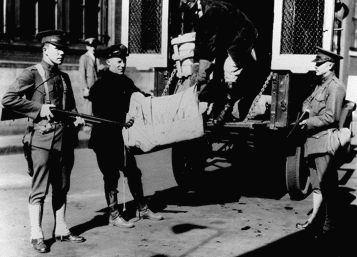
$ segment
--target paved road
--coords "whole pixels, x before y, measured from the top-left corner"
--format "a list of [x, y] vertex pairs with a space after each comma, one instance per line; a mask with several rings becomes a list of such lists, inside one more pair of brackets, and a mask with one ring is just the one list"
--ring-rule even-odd
[[[260, 174], [250, 171], [244, 178], [230, 173], [213, 174], [207, 178], [205, 190], [201, 193], [183, 192], [179, 190], [173, 177], [169, 149], [145, 155], [138, 156], [138, 163], [143, 173], [144, 189], [153, 209], [165, 216], [165, 220], [158, 222], [146, 221], [137, 223], [134, 229], [124, 229], [107, 226], [102, 178], [97, 168], [95, 157], [92, 151], [87, 149], [77, 149], [76, 154], [76, 161], [72, 176], [72, 182], [68, 202], [67, 219], [72, 231], [80, 234], [88, 239], [84, 244], [77, 244], [53, 242], [50, 239], [52, 233], [53, 219], [51, 208], [50, 194], [46, 201], [43, 225], [46, 239], [51, 246], [51, 252], [40, 256], [73, 257], [166, 257], [182, 256], [199, 257], [273, 256], [304, 256], [312, 250], [306, 250], [311, 244], [304, 233], [295, 231], [295, 222], [305, 220], [311, 208], [311, 197], [301, 201], [291, 201], [278, 179], [268, 177], [270, 170], [262, 170]], [[27, 198], [30, 179], [25, 173], [25, 163], [22, 154], [0, 155], [0, 257], [24, 257], [37, 256], [29, 245], [29, 226], [27, 208]], [[355, 248], [353, 244], [356, 237], [357, 225], [357, 211], [355, 198], [357, 185], [357, 176], [352, 172], [340, 172], [341, 182], [340, 194], [345, 228], [341, 236], [341, 241], [335, 244], [342, 256], [350, 256], [346, 252]], [[120, 183], [120, 203], [126, 197], [127, 218], [133, 217], [132, 198], [128, 191], [127, 186]], [[355, 233], [351, 236], [344, 235], [347, 231]]]

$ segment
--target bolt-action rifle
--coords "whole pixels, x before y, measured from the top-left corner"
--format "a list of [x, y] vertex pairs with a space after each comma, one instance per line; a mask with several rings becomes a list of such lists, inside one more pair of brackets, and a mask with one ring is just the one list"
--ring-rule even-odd
[[292, 135], [296, 132], [299, 127], [299, 123], [304, 120], [308, 118], [309, 116], [309, 111], [307, 110], [305, 111], [299, 116], [298, 117], [293, 127], [289, 132], [287, 136], [287, 138], [291, 137], [291, 135]]
[[103, 124], [116, 126], [120, 126], [122, 127], [126, 125], [126, 124], [119, 122], [111, 120], [101, 118], [86, 114], [68, 111], [53, 108], [51, 111], [57, 120], [74, 120], [77, 118], [75, 117], [80, 117], [84, 119], [85, 123], [90, 124]]

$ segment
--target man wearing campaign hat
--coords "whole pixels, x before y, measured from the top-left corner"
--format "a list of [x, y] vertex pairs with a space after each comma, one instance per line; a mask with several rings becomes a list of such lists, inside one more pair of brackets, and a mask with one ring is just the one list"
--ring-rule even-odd
[[91, 103], [88, 99], [89, 90], [94, 83], [98, 78], [99, 69], [101, 68], [100, 62], [96, 54], [96, 49], [98, 44], [98, 40], [93, 37], [85, 39], [86, 48], [86, 52], [80, 56], [79, 63], [79, 73], [82, 89], [82, 95], [84, 99], [83, 106], [83, 113], [91, 115], [92, 113]]
[[[140, 169], [137, 167], [135, 158], [124, 146], [121, 129], [117, 127], [94, 124], [89, 142], [89, 147], [93, 149], [96, 155], [99, 168], [103, 175], [104, 185], [104, 191], [109, 211], [109, 225], [128, 228], [134, 227], [133, 223], [124, 219], [122, 214], [118, 210], [118, 201], [117, 197], [118, 191], [118, 183], [120, 176], [120, 169], [128, 180], [129, 188], [138, 208], [138, 218], [143, 219], [162, 220], [162, 216], [154, 213], [149, 209], [144, 197], [143, 188]], [[92, 109], [95, 116], [117, 121], [123, 124], [126, 122], [126, 115], [128, 111], [131, 95], [135, 92], [140, 92], [147, 95], [136, 87], [131, 79], [124, 75], [126, 67], [126, 59], [128, 55], [128, 50], [126, 46], [122, 44], [118, 44], [107, 48], [106, 61], [109, 67], [90, 89], [88, 98], [92, 103]], [[133, 125], [133, 120], [129, 120], [126, 126]]]
[[44, 203], [50, 183], [52, 187], [52, 205], [55, 218], [55, 227], [53, 233], [55, 238], [62, 241], [83, 242], [85, 238], [71, 234], [65, 220], [65, 213], [70, 182], [70, 175], [74, 162], [74, 156], [73, 151], [77, 137], [77, 126], [83, 123], [83, 119], [78, 117], [74, 123], [56, 120], [50, 108], [72, 111], [76, 111], [75, 102], [70, 80], [67, 74], [59, 70], [58, 66], [62, 64], [67, 46], [64, 31], [51, 30], [38, 33], [37, 37], [41, 40], [43, 57], [41, 63], [26, 68], [9, 88], [3, 97], [2, 106], [31, 119], [23, 139], [26, 149], [25, 153], [27, 157], [29, 173], [32, 177], [31, 189], [28, 202], [31, 233], [31, 243], [36, 251], [42, 253], [48, 252], [49, 248], [44, 242], [44, 235], [41, 227]]
[[[330, 138], [329, 135], [332, 130], [337, 128], [340, 115], [346, 92], [343, 84], [336, 76], [334, 71], [342, 57], [325, 49], [318, 47], [316, 57], [313, 61], [315, 64], [315, 73], [318, 79], [318, 82], [312, 94], [303, 102], [303, 111], [309, 112], [309, 117], [300, 123], [301, 128], [307, 133], [307, 137], [305, 145], [305, 157], [307, 158], [313, 190], [313, 210], [310, 216], [306, 222], [297, 224], [297, 228], [302, 229], [309, 229], [316, 235], [326, 235], [330, 232], [335, 230], [337, 221], [336, 214], [336, 204], [334, 200], [338, 188], [337, 172], [333, 165], [333, 154], [329, 150], [328, 143]], [[321, 224], [321, 216], [322, 218], [322, 227]]]

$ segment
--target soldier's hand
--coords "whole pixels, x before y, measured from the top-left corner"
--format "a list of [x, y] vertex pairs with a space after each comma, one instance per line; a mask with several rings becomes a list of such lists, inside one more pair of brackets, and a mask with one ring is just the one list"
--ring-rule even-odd
[[129, 119], [124, 125], [125, 128], [129, 128], [133, 125], [135, 120], [133, 116], [132, 118]]
[[304, 120], [299, 123], [300, 127], [300, 129], [304, 130], [304, 128], [305, 130], [307, 126], [307, 122], [308, 121]]
[[211, 74], [212, 63], [209, 61], [204, 59], [200, 59], [202, 60], [199, 60], [199, 63], [197, 77], [197, 83], [200, 85], [207, 84], [209, 77], [210, 72]]
[[89, 89], [88, 88], [84, 88], [83, 91], [83, 98], [87, 99], [89, 95]]
[[46, 119], [50, 120], [54, 117], [51, 111], [51, 108], [55, 108], [55, 105], [53, 104], [43, 104], [41, 108], [40, 115], [40, 117], [44, 118], [48, 118]]
[[76, 119], [73, 123], [75, 127], [82, 126], [86, 125], [85, 124], [85, 120], [82, 118], [78, 116], [75, 117]]

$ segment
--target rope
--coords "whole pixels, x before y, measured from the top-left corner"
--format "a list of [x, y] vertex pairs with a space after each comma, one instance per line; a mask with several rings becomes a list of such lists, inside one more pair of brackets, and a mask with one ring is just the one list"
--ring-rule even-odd
[[269, 84], [270, 81], [272, 76], [273, 76], [273, 72], [270, 72], [270, 73], [266, 79], [259, 93], [255, 98], [251, 106], [247, 115], [244, 120], [244, 122], [246, 122], [252, 118], [253, 112], [253, 111], [255, 107], [262, 95], [265, 90]]

